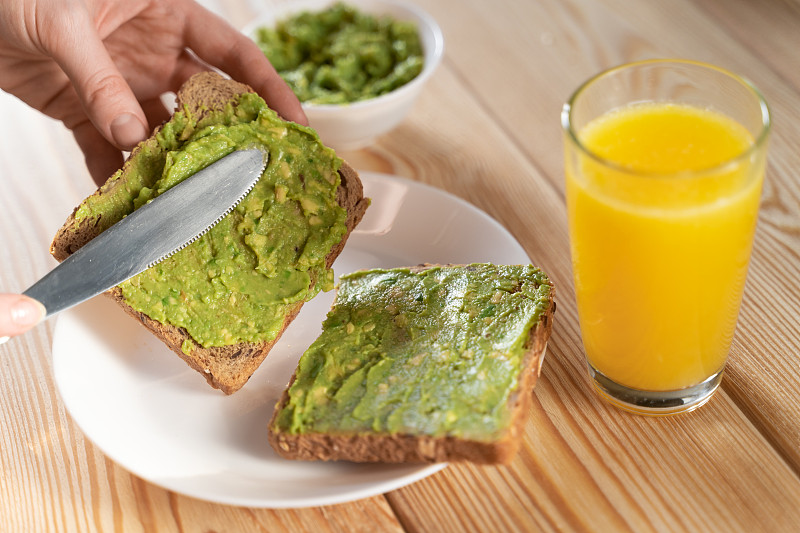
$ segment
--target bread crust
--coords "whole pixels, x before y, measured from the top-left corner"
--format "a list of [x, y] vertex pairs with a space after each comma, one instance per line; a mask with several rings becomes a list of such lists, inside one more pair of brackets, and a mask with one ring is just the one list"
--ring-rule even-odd
[[[268, 441], [278, 455], [286, 459], [311, 461], [318, 460], [338, 460], [356, 462], [413, 463], [460, 462], [471, 462], [481, 464], [509, 464], [518, 451], [526, 418], [530, 410], [534, 388], [540, 374], [548, 340], [551, 334], [555, 310], [555, 289], [552, 282], [548, 280], [550, 287], [548, 304], [538, 323], [530, 331], [516, 390], [510, 395], [509, 402], [512, 418], [508, 430], [500, 437], [491, 441], [483, 441], [451, 437], [438, 437], [404, 434], [382, 435], [372, 434], [315, 434], [293, 435], [276, 430], [277, 413], [289, 402], [289, 389], [297, 377], [294, 373], [275, 408], [269, 426]], [[424, 264], [410, 267], [411, 272], [417, 272], [440, 265]]]
[[[125, 302], [121, 289], [115, 287], [105, 294], [115, 301], [124, 311], [136, 319], [162, 341], [191, 367], [201, 373], [212, 387], [222, 390], [226, 394], [231, 394], [241, 388], [260, 365], [288, 326], [298, 314], [304, 302], [298, 302], [287, 312], [280, 333], [274, 340], [257, 343], [242, 343], [228, 346], [207, 348], [197, 345], [188, 355], [182, 351], [183, 342], [191, 338], [185, 329], [159, 322], [132, 308]], [[215, 73], [205, 72], [194, 75], [184, 84], [177, 95], [178, 108], [186, 108], [200, 119], [211, 112], [222, 109], [241, 94], [255, 91], [247, 85], [222, 77]], [[345, 235], [331, 250], [326, 257], [326, 263], [329, 268], [343, 249], [350, 234], [362, 218], [370, 202], [364, 197], [362, 184], [356, 171], [345, 161], [339, 171], [341, 182], [337, 194], [337, 202], [347, 211]], [[96, 221], [86, 219], [80, 223], [75, 222], [76, 208], [54, 237], [50, 252], [58, 261], [62, 261], [100, 233]], [[160, 130], [160, 125], [148, 139], [135, 148], [122, 168], [123, 178], [98, 189], [93, 195], [103, 195], [107, 187], [123, 183], [129, 160], [146, 148], [156, 147], [156, 136]]]

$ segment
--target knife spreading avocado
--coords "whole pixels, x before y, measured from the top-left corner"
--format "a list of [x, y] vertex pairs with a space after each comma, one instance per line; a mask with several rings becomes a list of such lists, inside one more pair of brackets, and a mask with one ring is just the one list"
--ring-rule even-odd
[[283, 327], [286, 309], [294, 303], [311, 299], [319, 290], [331, 290], [334, 275], [326, 265], [326, 255], [345, 233], [346, 212], [337, 202], [340, 160], [331, 149], [322, 146], [314, 130], [279, 119], [255, 93], [245, 93], [233, 104], [198, 121], [188, 110], [178, 111], [157, 135], [158, 148], [137, 155], [134, 171], [129, 173], [124, 186], [113, 186], [120, 173], [112, 177], [103, 194], [90, 197], [76, 210], [76, 222], [90, 217], [104, 229], [164, 191], [234, 150], [257, 146], [268, 152], [268, 165], [254, 190], [227, 216], [199, 240], [120, 286], [127, 304], [155, 320], [185, 329], [191, 337], [183, 343], [182, 350], [188, 354], [196, 343], [204, 347], [219, 346], [274, 339]]
[[342, 276], [335, 303], [323, 325], [323, 332], [302, 356], [293, 382], [271, 424], [272, 432], [296, 435], [401, 434], [456, 437], [485, 441], [497, 439], [511, 424], [510, 396], [517, 390], [531, 331], [550, 309], [551, 285], [545, 273], [532, 266], [504, 266], [476, 264], [464, 266], [435, 266], [417, 271], [407, 268], [367, 270]]

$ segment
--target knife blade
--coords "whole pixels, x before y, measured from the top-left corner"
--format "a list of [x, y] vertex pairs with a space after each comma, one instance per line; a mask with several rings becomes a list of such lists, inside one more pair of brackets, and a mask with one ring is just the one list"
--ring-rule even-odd
[[23, 293], [41, 302], [45, 307], [49, 317], [110, 289], [172, 255], [200, 237], [235, 208], [238, 204], [253, 188], [266, 167], [266, 154], [258, 148], [233, 152], [159, 195], [101, 233], [71, 255]]

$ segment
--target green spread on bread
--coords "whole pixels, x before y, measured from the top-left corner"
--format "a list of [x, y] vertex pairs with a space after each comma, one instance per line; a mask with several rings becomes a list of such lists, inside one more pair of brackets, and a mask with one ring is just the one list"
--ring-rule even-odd
[[550, 310], [552, 288], [545, 273], [532, 266], [499, 266], [486, 263], [463, 266], [436, 266], [420, 269], [381, 269], [362, 271], [342, 276], [335, 303], [323, 325], [323, 332], [301, 357], [295, 377], [282, 406], [275, 413], [270, 431], [297, 435], [314, 434], [400, 434], [442, 436], [491, 441], [507, 431], [511, 421], [510, 397], [519, 389], [518, 379], [525, 370], [531, 332]]
[[102, 194], [90, 197], [76, 210], [76, 222], [92, 218], [105, 229], [154, 197], [234, 150], [258, 145], [268, 152], [268, 165], [254, 190], [226, 217], [198, 241], [120, 286], [127, 305], [159, 322], [185, 329], [190, 336], [181, 347], [186, 354], [197, 344], [205, 347], [274, 340], [283, 329], [287, 310], [299, 301], [308, 301], [319, 291], [333, 288], [333, 273], [326, 265], [326, 256], [345, 234], [347, 211], [336, 202], [341, 161], [331, 149], [324, 147], [312, 129], [281, 120], [255, 93], [245, 93], [221, 110], [205, 114], [199, 121], [187, 110], [177, 112], [157, 133], [157, 146], [146, 146], [131, 159], [132, 168], [121, 181], [119, 172], [103, 188]]

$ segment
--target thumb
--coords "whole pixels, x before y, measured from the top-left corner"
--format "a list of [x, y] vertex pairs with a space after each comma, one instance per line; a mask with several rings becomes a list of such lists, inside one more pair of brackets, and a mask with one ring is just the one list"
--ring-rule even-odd
[[89, 118], [101, 134], [110, 142], [123, 150], [129, 150], [149, 135], [146, 117], [132, 90], [117, 68], [88, 16], [74, 22], [73, 31], [69, 31], [57, 48], [51, 51], [53, 57], [70, 79]]
[[7, 337], [14, 336], [23, 333], [37, 324], [43, 319], [46, 313], [44, 306], [39, 302], [24, 295], [12, 294], [0, 294], [0, 337], [7, 341]]

